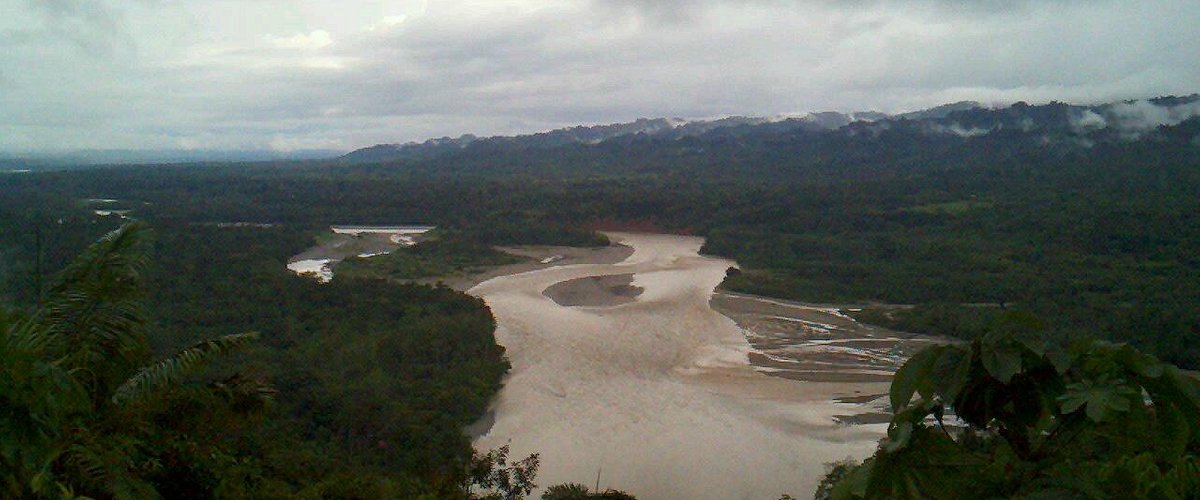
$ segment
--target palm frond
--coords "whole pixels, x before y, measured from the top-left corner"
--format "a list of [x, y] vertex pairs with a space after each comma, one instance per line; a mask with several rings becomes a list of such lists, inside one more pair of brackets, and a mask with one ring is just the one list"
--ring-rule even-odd
[[142, 223], [132, 222], [112, 231], [90, 246], [57, 276], [35, 320], [44, 328], [44, 340], [57, 356], [64, 358], [64, 367], [86, 378], [82, 380], [99, 402], [111, 393], [110, 388], [124, 378], [150, 354], [143, 329], [146, 322], [143, 303], [142, 276], [148, 262], [147, 229]]
[[85, 428], [76, 428], [74, 442], [64, 453], [59, 465], [72, 480], [72, 485], [81, 487], [90, 492], [100, 493], [115, 500], [124, 499], [153, 499], [161, 497], [152, 485], [136, 474], [137, 465], [136, 461], [138, 441], [128, 436], [96, 434]]
[[30, 318], [23, 318], [0, 311], [0, 353], [8, 350], [32, 353], [41, 356], [50, 344], [51, 338], [47, 331]]
[[259, 409], [273, 402], [278, 391], [262, 378], [250, 378], [241, 373], [237, 373], [225, 379], [212, 383], [210, 388], [233, 403], [235, 410], [247, 413]]
[[230, 335], [200, 342], [171, 357], [144, 368], [117, 388], [111, 400], [116, 404], [123, 404], [152, 392], [157, 389], [175, 382], [210, 359], [246, 346], [259, 336], [256, 332]]
[[30, 494], [53, 497], [54, 476], [52, 465], [63, 450], [63, 429], [78, 413], [91, 407], [87, 393], [74, 377], [46, 355], [47, 335], [39, 325], [27, 319], [0, 318], [0, 426], [0, 476], [0, 498], [23, 498]]
[[98, 276], [102, 275], [127, 277], [136, 281], [139, 273], [145, 266], [148, 261], [148, 255], [146, 251], [148, 227], [142, 222], [130, 222], [106, 234], [81, 253], [58, 277], [51, 290], [60, 289], [69, 285], [68, 281], [85, 279], [89, 276]]

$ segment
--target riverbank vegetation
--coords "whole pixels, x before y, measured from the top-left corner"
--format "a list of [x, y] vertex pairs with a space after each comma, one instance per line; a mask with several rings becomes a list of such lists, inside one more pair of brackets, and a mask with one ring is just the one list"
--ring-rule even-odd
[[493, 246], [463, 235], [451, 233], [438, 235], [410, 247], [401, 248], [384, 255], [368, 257], [351, 257], [338, 264], [337, 269], [339, 277], [352, 279], [357, 278], [372, 278], [404, 281], [433, 277], [447, 277], [474, 273], [490, 266], [497, 266], [522, 262], [522, 258], [496, 250]]

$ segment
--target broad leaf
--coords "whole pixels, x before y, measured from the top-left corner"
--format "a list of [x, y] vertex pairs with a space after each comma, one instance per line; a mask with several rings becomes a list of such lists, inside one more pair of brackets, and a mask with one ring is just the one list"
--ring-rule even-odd
[[940, 346], [931, 346], [913, 355], [894, 375], [890, 390], [890, 401], [893, 413], [898, 413], [906, 407], [919, 386], [928, 384], [928, 379], [937, 360], [940, 356], [944, 348]]
[[1008, 384], [1013, 377], [1022, 370], [1021, 350], [1011, 342], [1003, 342], [996, 344], [983, 343], [980, 352], [981, 360], [985, 368], [991, 376], [1002, 383]]
[[1072, 361], [1070, 354], [1066, 350], [1050, 347], [1045, 353], [1044, 358], [1049, 361], [1059, 375], [1066, 374], [1071, 367]]
[[929, 381], [930, 385], [929, 394], [922, 394], [930, 398], [937, 396], [945, 402], [952, 402], [956, 400], [963, 389], [968, 383], [971, 377], [972, 357], [968, 351], [955, 347], [944, 347], [929, 375]]
[[1067, 385], [1067, 392], [1058, 398], [1064, 414], [1074, 413], [1081, 407], [1086, 406], [1086, 414], [1089, 419], [1095, 422], [1104, 422], [1115, 413], [1128, 411], [1130, 407], [1130, 398], [1138, 393], [1121, 382], [1111, 383], [1086, 382]]

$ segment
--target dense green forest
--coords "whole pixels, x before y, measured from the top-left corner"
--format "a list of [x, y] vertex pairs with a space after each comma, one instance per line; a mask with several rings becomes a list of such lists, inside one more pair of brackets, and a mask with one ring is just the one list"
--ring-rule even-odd
[[[392, 284], [376, 280], [340, 279], [322, 287], [288, 273], [282, 266], [288, 255], [304, 246], [304, 238], [282, 229], [193, 227], [185, 231], [159, 230], [156, 268], [149, 288], [157, 291], [155, 323], [163, 332], [205, 338], [236, 331], [257, 331], [267, 333], [246, 356], [279, 391], [280, 415], [247, 444], [267, 464], [290, 464], [283, 477], [289, 485], [309, 485], [315, 474], [355, 476], [365, 488], [385, 478], [407, 487], [413, 479], [445, 488], [455, 485], [471, 452], [462, 428], [479, 418], [508, 366], [493, 339], [494, 322], [482, 301], [442, 288]], [[168, 333], [159, 342], [191, 342]], [[280, 252], [280, 242], [291, 242], [291, 251]]]
[[[1188, 141], [1171, 141], [1172, 128], [1144, 140], [1099, 143], [1090, 148], [1041, 142], [1041, 136], [999, 133], [974, 138], [927, 136], [898, 126], [873, 136], [826, 133], [727, 133], [667, 141], [636, 138], [535, 150], [475, 148], [437, 159], [372, 164], [231, 164], [107, 168], [16, 177], [4, 189], [17, 214], [39, 206], [44, 224], [64, 213], [87, 216], [69, 205], [85, 198], [117, 198], [139, 218], [173, 224], [250, 221], [315, 231], [334, 223], [425, 223], [456, 231], [481, 244], [602, 244], [591, 229], [636, 228], [706, 235], [705, 252], [735, 259], [744, 269], [724, 285], [732, 290], [808, 301], [937, 305], [938, 314], [904, 315], [888, 323], [914, 331], [973, 336], [950, 325], [969, 324], [983, 306], [1033, 311], [1063, 337], [1085, 333], [1128, 342], [1182, 366], [1200, 367], [1200, 198], [1200, 149]], [[4, 279], [22, 279], [33, 264], [31, 228], [4, 240], [5, 252], [14, 254]]]

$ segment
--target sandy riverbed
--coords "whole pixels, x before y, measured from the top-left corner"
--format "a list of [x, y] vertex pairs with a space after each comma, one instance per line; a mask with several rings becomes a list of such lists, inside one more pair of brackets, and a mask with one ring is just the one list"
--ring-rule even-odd
[[[613, 234], [611, 238], [632, 248], [632, 255], [620, 263], [563, 265], [492, 278], [469, 290], [487, 301], [498, 321], [497, 340], [507, 348], [513, 368], [495, 403], [492, 428], [474, 443], [481, 450], [509, 444], [514, 455], [541, 453], [540, 485], [574, 482], [591, 484], [601, 469], [601, 486], [621, 489], [646, 499], [701, 498], [726, 499], [774, 499], [784, 492], [800, 497], [810, 496], [828, 461], [869, 455], [884, 432], [881, 425], [841, 425], [834, 417], [851, 413], [887, 390], [885, 380], [804, 381], [762, 374], [749, 362], [753, 350], [742, 328], [709, 304], [731, 261], [697, 255], [702, 239], [682, 236]], [[548, 288], [574, 279], [631, 274], [630, 286], [642, 289], [642, 294], [616, 305], [563, 306], [544, 293]]]
[[899, 332], [857, 322], [836, 306], [808, 304], [726, 292], [716, 292], [709, 303], [713, 308], [731, 318], [744, 330], [755, 352], [750, 355], [751, 363], [773, 375], [803, 381], [888, 381], [899, 366], [916, 352], [932, 343], [945, 343], [951, 340]]
[[500, 266], [495, 266], [478, 273], [422, 279], [415, 282], [430, 284], [441, 283], [456, 290], [465, 291], [493, 278], [561, 266], [583, 264], [614, 264], [625, 260], [633, 253], [633, 249], [625, 245], [616, 244], [602, 247], [528, 246], [519, 246], [495, 247], [500, 251], [527, 259], [523, 262]]
[[591, 276], [564, 281], [548, 287], [543, 293], [557, 304], [564, 306], [576, 306], [609, 307], [632, 302], [645, 290], [632, 284], [633, 278], [632, 272], [618, 275]]

